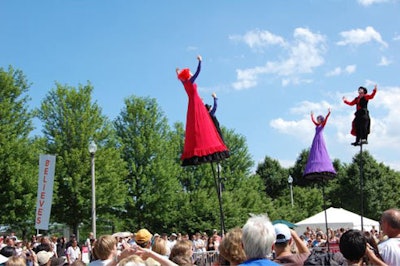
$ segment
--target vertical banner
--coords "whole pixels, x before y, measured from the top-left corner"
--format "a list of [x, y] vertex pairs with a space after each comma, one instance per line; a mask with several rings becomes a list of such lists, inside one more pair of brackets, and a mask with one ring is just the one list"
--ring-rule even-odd
[[56, 157], [53, 155], [45, 155], [41, 154], [39, 160], [39, 171], [38, 188], [36, 209], [35, 229], [48, 230], [51, 208], [52, 202], [53, 190], [55, 167]]

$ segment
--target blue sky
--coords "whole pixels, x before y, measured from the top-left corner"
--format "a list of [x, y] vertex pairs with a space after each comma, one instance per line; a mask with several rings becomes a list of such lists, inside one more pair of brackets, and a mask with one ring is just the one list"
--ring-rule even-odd
[[400, 41], [400, 0], [248, 0], [160, 1], [46, 0], [39, 1], [4, 0], [0, 2], [1, 46], [0, 67], [6, 68], [10, 65], [23, 71], [32, 85], [30, 91], [31, 107], [37, 107], [56, 82], [76, 87], [90, 81], [94, 87], [94, 99], [110, 119], [114, 119], [124, 106], [123, 100], [130, 95], [155, 97], [170, 123], [185, 122], [187, 103], [186, 93], [175, 75], [175, 67], [196, 69], [198, 53], [203, 57], [202, 71], [197, 80], [201, 97], [208, 103], [212, 102], [211, 93], [215, 91], [219, 98], [218, 119], [222, 125], [245, 137], [251, 154], [256, 163], [269, 156], [280, 161], [284, 167], [292, 166], [301, 151], [310, 147], [315, 131], [309, 113], [325, 114], [330, 106], [332, 112], [324, 133], [330, 156], [348, 164], [359, 150], [349, 144], [355, 140], [349, 133], [355, 107], [346, 106], [342, 101], [343, 96], [353, 99], [359, 86], [366, 86], [371, 92], [374, 85], [378, 84], [378, 94], [368, 103], [373, 124], [366, 148], [377, 160], [400, 171], [399, 151], [400, 147], [400, 85], [399, 81]]

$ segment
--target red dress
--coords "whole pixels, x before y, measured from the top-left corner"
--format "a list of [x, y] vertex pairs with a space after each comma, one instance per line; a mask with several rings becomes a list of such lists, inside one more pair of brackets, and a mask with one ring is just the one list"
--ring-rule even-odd
[[217, 162], [229, 157], [229, 150], [225, 145], [213, 123], [207, 109], [198, 94], [197, 89], [197, 84], [194, 82], [200, 72], [201, 66], [201, 60], [199, 62], [196, 73], [189, 79], [181, 79], [189, 100], [186, 121], [186, 126], [184, 146], [183, 152], [181, 156], [182, 164], [183, 166], [190, 165], [196, 165], [209, 162]]

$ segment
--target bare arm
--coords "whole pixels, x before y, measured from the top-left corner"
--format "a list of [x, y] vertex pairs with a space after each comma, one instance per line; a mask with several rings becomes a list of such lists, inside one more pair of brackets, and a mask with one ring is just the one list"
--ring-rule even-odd
[[379, 266], [386, 266], [388, 265], [376, 256], [372, 247], [368, 244], [367, 245], [367, 246], [365, 254], [369, 259], [372, 265]]
[[299, 254], [308, 253], [306, 254], [310, 253], [309, 249], [308, 248], [304, 242], [297, 234], [292, 228], [291, 231], [291, 235], [295, 243], [298, 250]]

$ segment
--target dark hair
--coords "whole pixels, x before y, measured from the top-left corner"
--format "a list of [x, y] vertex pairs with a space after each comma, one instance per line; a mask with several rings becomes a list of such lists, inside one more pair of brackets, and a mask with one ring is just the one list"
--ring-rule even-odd
[[[373, 234], [367, 231], [366, 231], [363, 233], [367, 243], [372, 247], [375, 254], [381, 261], [383, 261], [382, 257], [380, 255], [378, 250], [378, 246], [376, 240], [374, 238]], [[366, 262], [370, 261], [369, 260], [367, 256], [364, 256], [364, 261]]]
[[136, 242], [137, 245], [143, 248], [146, 248], [148, 246], [149, 242], [150, 241], [145, 241], [147, 242]]
[[366, 88], [362, 86], [361, 87], [360, 85], [359, 90], [362, 89], [363, 90], [366, 95], [367, 93], [368, 92]]
[[364, 256], [366, 249], [366, 239], [363, 234], [360, 230], [354, 230], [352, 229], [347, 231], [341, 236], [339, 244], [340, 251], [346, 259], [352, 262], [358, 262]]
[[7, 246], [3, 247], [0, 251], [0, 254], [6, 257], [11, 257], [15, 255], [17, 255], [15, 247]]
[[211, 105], [207, 104], [205, 104], [206, 109], [209, 111], [211, 109]]

